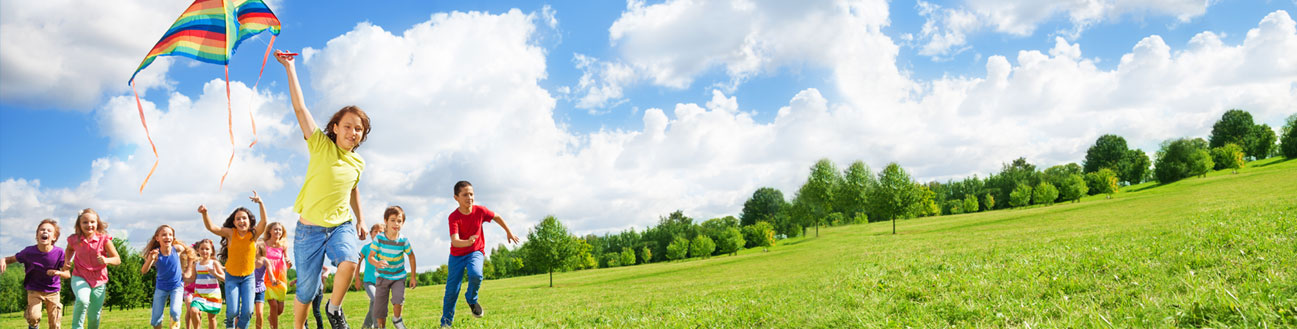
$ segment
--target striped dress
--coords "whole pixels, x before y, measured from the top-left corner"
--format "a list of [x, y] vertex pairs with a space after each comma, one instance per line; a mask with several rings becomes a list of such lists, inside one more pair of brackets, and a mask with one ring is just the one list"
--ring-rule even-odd
[[206, 262], [196, 264], [195, 269], [196, 276], [195, 283], [195, 292], [191, 307], [197, 308], [201, 311], [212, 314], [218, 314], [223, 304], [221, 288], [217, 279], [213, 274], [213, 259]]

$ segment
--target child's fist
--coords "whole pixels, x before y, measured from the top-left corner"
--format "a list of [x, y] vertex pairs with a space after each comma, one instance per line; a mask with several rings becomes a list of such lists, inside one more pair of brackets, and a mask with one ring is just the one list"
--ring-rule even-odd
[[205, 205], [200, 205], [197, 209], [197, 211], [201, 214], [207, 214], [207, 207], [206, 209]]
[[149, 252], [146, 257], [150, 260], [156, 260], [159, 255], [159, 251], [158, 249], [154, 249]]

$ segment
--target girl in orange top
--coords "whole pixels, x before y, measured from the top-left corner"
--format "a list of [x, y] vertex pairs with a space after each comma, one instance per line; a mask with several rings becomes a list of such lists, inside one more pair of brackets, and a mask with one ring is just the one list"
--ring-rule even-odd
[[[255, 270], [256, 252], [255, 240], [265, 231], [266, 224], [264, 219], [259, 225], [250, 210], [240, 207], [233, 211], [221, 227], [214, 226], [209, 217], [205, 206], [201, 205], [197, 208], [208, 230], [222, 238], [220, 255], [225, 264], [225, 268], [226, 328], [246, 329], [252, 316], [255, 292], [255, 279], [253, 275]], [[254, 190], [250, 200], [258, 204], [261, 217], [266, 218], [265, 206]]]

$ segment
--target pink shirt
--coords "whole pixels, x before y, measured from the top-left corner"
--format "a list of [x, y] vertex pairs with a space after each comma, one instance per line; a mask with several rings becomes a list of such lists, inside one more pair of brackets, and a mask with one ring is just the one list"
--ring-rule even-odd
[[68, 237], [67, 242], [70, 250], [74, 252], [72, 275], [79, 277], [86, 281], [91, 287], [97, 287], [107, 282], [108, 278], [108, 272], [105, 264], [100, 262], [97, 255], [103, 254], [105, 247], [111, 244], [112, 237], [104, 233], [100, 233], [89, 239], [84, 239], [80, 236], [75, 234]]

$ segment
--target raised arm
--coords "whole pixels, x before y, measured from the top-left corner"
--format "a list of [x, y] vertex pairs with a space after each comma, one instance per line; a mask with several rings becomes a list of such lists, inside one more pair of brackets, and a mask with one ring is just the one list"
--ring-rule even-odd
[[506, 233], [508, 241], [514, 243], [519, 243], [518, 237], [513, 234], [507, 224], [500, 215], [496, 215], [492, 220], [498, 224], [502, 228], [503, 228]]
[[253, 192], [253, 196], [250, 197], [251, 201], [257, 203], [259, 208], [259, 214], [261, 219], [254, 230], [254, 233], [252, 239], [256, 240], [260, 235], [265, 234], [268, 219], [266, 210], [261, 198], [260, 199], [258, 195], [254, 189]]
[[300, 127], [303, 134], [304, 139], [308, 139], [313, 133], [319, 129], [304, 102], [302, 93], [295, 68], [295, 61], [292, 56], [287, 56], [284, 52], [276, 51], [276, 59], [285, 67], [289, 86], [292, 104]]
[[150, 251], [145, 255], [143, 264], [140, 269], [141, 276], [142, 275], [148, 272], [148, 271], [155, 263], [159, 254], [159, 249], [155, 249]]
[[367, 231], [365, 227], [365, 222], [361, 211], [361, 207], [359, 197], [358, 187], [354, 187], [351, 191], [350, 202], [352, 209], [356, 219], [356, 230], [360, 241], [361, 240], [367, 240]]
[[213, 224], [208, 215], [208, 211], [205, 205], [200, 205], [197, 210], [200, 213], [206, 229], [210, 232], [214, 234], [222, 237], [229, 238], [232, 230], [228, 228], [219, 227], [214, 225]]

